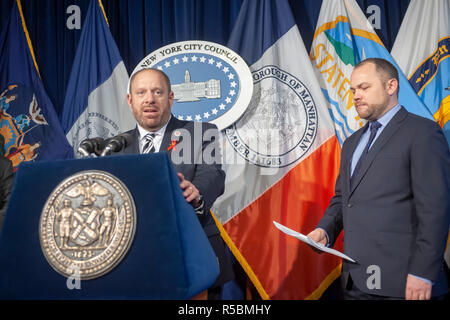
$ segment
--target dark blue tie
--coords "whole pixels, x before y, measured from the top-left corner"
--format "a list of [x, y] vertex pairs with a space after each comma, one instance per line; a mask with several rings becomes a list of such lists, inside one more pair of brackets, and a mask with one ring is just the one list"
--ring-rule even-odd
[[369, 140], [364, 149], [356, 165], [352, 175], [350, 179], [350, 188], [352, 188], [354, 178], [357, 176], [357, 172], [360, 168], [365, 158], [374, 139], [376, 135], [377, 131], [381, 126], [380, 122], [374, 121], [370, 123], [370, 135]]

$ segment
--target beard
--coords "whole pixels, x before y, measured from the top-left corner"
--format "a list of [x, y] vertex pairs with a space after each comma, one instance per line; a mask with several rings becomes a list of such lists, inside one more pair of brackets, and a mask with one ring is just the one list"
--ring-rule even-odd
[[355, 108], [358, 114], [362, 119], [370, 121], [376, 120], [378, 119], [384, 114], [388, 107], [388, 103], [387, 99], [381, 103], [375, 104], [371, 104], [363, 103], [359, 105]]

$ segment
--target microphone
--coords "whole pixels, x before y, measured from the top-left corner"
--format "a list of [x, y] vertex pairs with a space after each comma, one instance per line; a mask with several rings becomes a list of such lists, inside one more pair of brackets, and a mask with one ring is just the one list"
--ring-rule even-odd
[[105, 147], [105, 143], [104, 139], [100, 137], [95, 137], [97, 138], [86, 139], [81, 142], [77, 151], [85, 157], [87, 157], [91, 154], [94, 153], [99, 156], [101, 150]]
[[129, 133], [123, 133], [116, 136], [105, 141], [106, 146], [104, 148], [100, 156], [104, 156], [112, 154], [114, 152], [118, 152], [125, 148], [127, 146], [132, 143], [133, 138], [131, 134]]

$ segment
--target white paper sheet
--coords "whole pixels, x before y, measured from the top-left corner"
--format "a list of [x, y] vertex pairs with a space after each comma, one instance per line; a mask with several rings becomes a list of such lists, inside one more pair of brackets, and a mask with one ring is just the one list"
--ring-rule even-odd
[[310, 238], [302, 234], [284, 226], [274, 221], [273, 220], [274, 225], [280, 230], [286, 234], [296, 238], [317, 249], [334, 255], [347, 260], [351, 262], [356, 263], [356, 261], [344, 254], [339, 251], [329, 248], [320, 243], [314, 241]]

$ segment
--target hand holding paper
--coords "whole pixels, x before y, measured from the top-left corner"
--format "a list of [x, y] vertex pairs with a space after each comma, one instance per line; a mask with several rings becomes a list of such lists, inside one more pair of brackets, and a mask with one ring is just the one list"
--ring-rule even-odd
[[332, 254], [347, 260], [351, 262], [356, 263], [356, 261], [344, 254], [336, 250], [329, 248], [328, 248], [323, 244], [319, 242], [316, 242], [310, 238], [300, 233], [286, 227], [274, 221], [273, 220], [274, 225], [280, 230], [285, 233], [302, 241], [314, 248], [319, 250], [325, 252]]
[[316, 229], [309, 233], [307, 236], [308, 237], [317, 243], [320, 243], [326, 246], [328, 240], [326, 234], [324, 230], [319, 228], [316, 228]]

